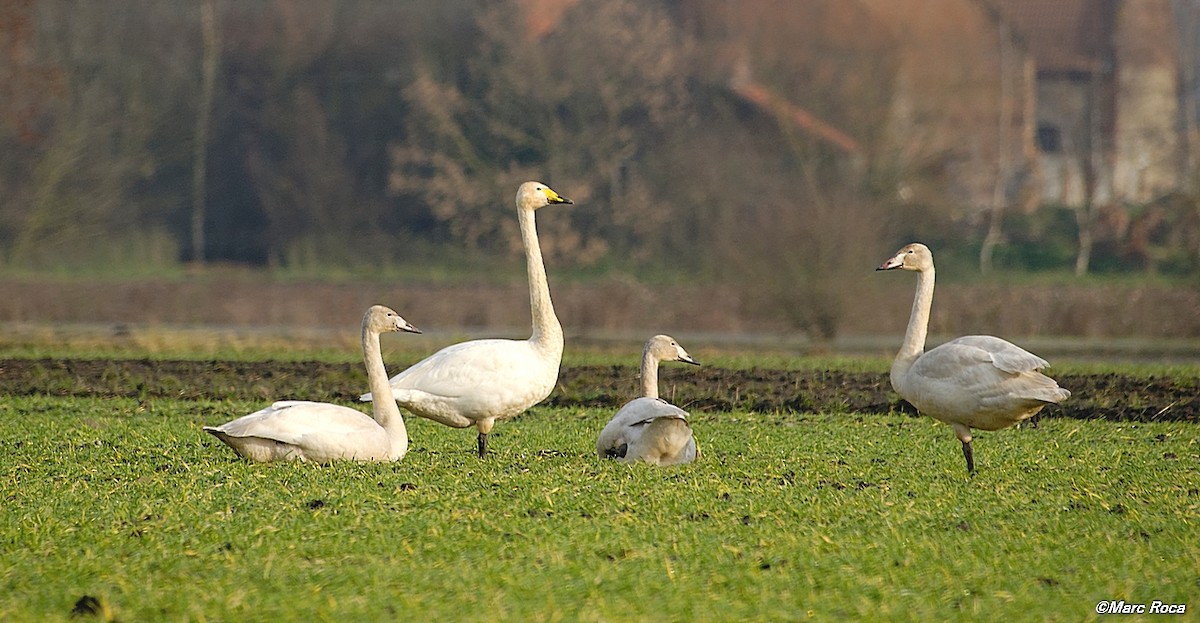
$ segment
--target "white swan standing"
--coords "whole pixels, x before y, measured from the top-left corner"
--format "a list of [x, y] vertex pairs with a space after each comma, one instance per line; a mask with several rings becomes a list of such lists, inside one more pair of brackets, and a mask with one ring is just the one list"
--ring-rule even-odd
[[[262, 462], [294, 460], [324, 462], [342, 459], [364, 461], [398, 461], [407, 453], [409, 440], [399, 408], [393, 401], [387, 400], [373, 404], [374, 419], [353, 408], [327, 403], [300, 401], [281, 401], [259, 411], [236, 419], [217, 427], [203, 427], [246, 459]], [[380, 347], [379, 335], [384, 332], [420, 332], [390, 308], [376, 304], [365, 313], [362, 323], [362, 350], [370, 387], [381, 396], [389, 395], [390, 389]]]
[[615, 458], [623, 462], [643, 461], [657, 465], [672, 465], [690, 463], [696, 459], [699, 452], [684, 410], [659, 398], [658, 367], [660, 361], [678, 361], [699, 366], [699, 362], [694, 359], [670, 336], [656, 335], [648, 340], [644, 348], [641, 367], [642, 396], [625, 404], [603, 428], [598, 438], [596, 447], [599, 458]]
[[968, 473], [974, 472], [971, 429], [994, 431], [1009, 427], [1038, 413], [1048, 404], [1061, 402], [1070, 396], [1070, 392], [1058, 386], [1054, 380], [1039, 372], [1048, 362], [1000, 338], [980, 335], [961, 337], [924, 352], [934, 288], [935, 274], [932, 253], [924, 244], [914, 243], [902, 248], [876, 270], [902, 269], [917, 272], [917, 289], [904, 341], [891, 367], [890, 378], [894, 390], [920, 412], [952, 426], [962, 445]]
[[[556, 386], [564, 343], [563, 331], [553, 309], [535, 224], [535, 211], [548, 205], [574, 203], [542, 183], [531, 181], [521, 184], [516, 195], [517, 215], [526, 256], [532, 317], [532, 336], [526, 340], [493, 339], [475, 340], [446, 347], [395, 376], [390, 380], [395, 402], [417, 415], [456, 428], [475, 426], [478, 430], [478, 453], [481, 458], [486, 455], [487, 437], [495, 422], [515, 416], [546, 398]], [[362, 400], [372, 400], [372, 394], [364, 394]]]

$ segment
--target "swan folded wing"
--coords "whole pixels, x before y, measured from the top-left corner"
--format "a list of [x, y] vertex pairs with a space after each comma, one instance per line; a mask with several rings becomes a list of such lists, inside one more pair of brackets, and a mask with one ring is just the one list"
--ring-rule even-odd
[[295, 445], [303, 445], [305, 439], [317, 434], [328, 437], [358, 435], [380, 428], [374, 420], [362, 412], [341, 405], [304, 401], [279, 401], [262, 410], [236, 419], [220, 426], [215, 429], [233, 437], [258, 437]]
[[1070, 396], [1070, 392], [1062, 388], [1051, 378], [1038, 371], [1048, 366], [1047, 361], [1007, 341], [991, 336], [965, 336], [937, 347], [918, 360], [914, 367], [919, 374], [933, 378], [955, 378], [963, 390], [978, 396], [982, 406], [1012, 405], [1012, 401], [1036, 401], [1046, 403], [1057, 403]]
[[607, 451], [618, 447], [629, 442], [628, 436], [632, 424], [644, 418], [646, 414], [640, 407], [644, 401], [654, 399], [639, 398], [625, 404], [606, 424], [601, 431], [597, 440], [597, 452], [602, 459], [607, 455]]
[[687, 412], [658, 398], [639, 397], [625, 404], [602, 429], [597, 441], [597, 453], [603, 458], [607, 450], [619, 447], [624, 444], [633, 444], [643, 434], [646, 427], [658, 419], [670, 419], [687, 421]]
[[969, 336], [947, 342], [925, 353], [912, 364], [911, 373], [929, 379], [946, 379], [981, 373], [976, 367], [989, 368], [998, 372], [1014, 375], [1037, 370], [1048, 365], [1046, 361], [1003, 340], [986, 336]]
[[998, 337], [982, 335], [959, 337], [948, 343], [970, 346], [980, 349], [990, 354], [994, 365], [1005, 372], [1014, 373], [1041, 369], [1050, 366], [1046, 360], [1015, 345]]
[[655, 419], [664, 417], [669, 418], [687, 420], [688, 412], [659, 398], [640, 397], [628, 402], [615, 414], [610, 423], [625, 427], [649, 423]]
[[394, 389], [418, 389], [426, 393], [451, 398], [459, 397], [465, 394], [485, 392], [492, 390], [503, 391], [515, 384], [523, 384], [526, 379], [538, 376], [545, 367], [528, 342], [511, 340], [495, 339], [461, 343], [443, 349], [393, 377], [389, 382]]
[[1058, 403], [1072, 395], [1070, 391], [1059, 386], [1055, 380], [1035, 371], [1021, 373], [1019, 380], [1021, 386], [1019, 392], [1022, 397], [1046, 403]]
[[[482, 351], [476, 351], [477, 345], [498, 340], [478, 340], [451, 345], [445, 347], [390, 378], [389, 385], [395, 390], [409, 390], [416, 389], [425, 394], [445, 398], [456, 398], [464, 393], [469, 386], [464, 380], [479, 373], [471, 368], [476, 365], [487, 365], [489, 360], [482, 358]], [[373, 398], [371, 393], [360, 395], [360, 400], [369, 401]]]
[[921, 355], [912, 365], [909, 371], [909, 375], [932, 380], [950, 380], [979, 373], [975, 368], [988, 368], [996, 370], [991, 353], [974, 345], [956, 340], [941, 345]]
[[989, 352], [967, 343], [952, 341], [930, 350], [915, 361], [905, 378], [905, 386], [897, 388], [901, 395], [921, 411], [938, 419], [945, 414], [969, 413], [979, 410], [1008, 378], [1015, 376], [996, 367]]
[[673, 412], [654, 415], [645, 418], [632, 424], [635, 427], [645, 426], [659, 420], [678, 420], [687, 423], [686, 413], [675, 413]]
[[968, 344], [947, 343], [927, 353], [916, 362], [910, 372], [910, 378], [920, 378], [922, 382], [908, 385], [902, 395], [923, 413], [945, 422], [959, 422], [975, 429], [996, 430], [1006, 427], [1037, 412], [1046, 403], [1060, 401], [1070, 394], [1048, 377], [1035, 370], [1008, 372], [996, 366], [988, 352]]
[[666, 404], [657, 399], [641, 397], [627, 402], [609, 421], [604, 427], [598, 437], [597, 450], [601, 457], [605, 456], [604, 451], [628, 443], [636, 425], [640, 422], [652, 420], [655, 409], [655, 403]]

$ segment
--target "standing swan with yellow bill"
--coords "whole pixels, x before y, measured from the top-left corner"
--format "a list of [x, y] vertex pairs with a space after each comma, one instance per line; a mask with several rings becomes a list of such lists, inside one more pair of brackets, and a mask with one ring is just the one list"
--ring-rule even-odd
[[[390, 382], [396, 403], [417, 415], [456, 428], [476, 427], [478, 431], [478, 456], [486, 455], [488, 436], [496, 421], [516, 416], [546, 398], [556, 385], [564, 346], [564, 334], [553, 309], [535, 224], [535, 211], [550, 205], [574, 203], [542, 183], [530, 181], [520, 185], [516, 197], [517, 215], [527, 263], [532, 319], [532, 336], [527, 340], [493, 339], [475, 340], [448, 346], [393, 377]], [[372, 400], [371, 393], [361, 399]]]

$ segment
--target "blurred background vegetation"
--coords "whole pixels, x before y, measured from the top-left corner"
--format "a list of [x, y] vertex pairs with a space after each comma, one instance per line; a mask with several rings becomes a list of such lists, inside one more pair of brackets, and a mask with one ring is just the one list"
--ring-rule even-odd
[[[412, 275], [425, 281], [456, 274], [523, 274], [511, 203], [517, 183], [538, 178], [576, 201], [575, 207], [538, 221], [551, 273], [642, 282], [724, 284], [750, 294], [788, 327], [821, 336], [834, 336], [855, 294], [845, 283], [912, 239], [928, 243], [951, 279], [990, 271], [1076, 275], [1154, 275], [1174, 288], [1196, 289], [1200, 278], [1200, 197], [1194, 160], [1196, 2], [1139, 2], [1141, 24], [1119, 0], [1042, 3], [1108, 18], [1081, 46], [1081, 66], [1039, 57], [1039, 33], [1021, 29], [1034, 10], [1015, 0], [922, 0], [873, 1], [577, 0], [130, 0], [118, 4], [72, 0], [8, 0], [0, 5], [0, 273], [162, 276], [244, 266], [292, 275]], [[1136, 193], [1120, 191], [1121, 129], [1130, 125], [1114, 112], [1123, 92], [1151, 93], [1154, 84], [1122, 84], [1122, 66], [1146, 75], [1167, 67], [1173, 78], [1172, 134], [1140, 152], [1172, 158], [1144, 165]], [[1084, 138], [1098, 138], [1071, 163], [1082, 198], [1046, 191], [1058, 134], [1032, 102], [1050, 80], [1104, 94]]]

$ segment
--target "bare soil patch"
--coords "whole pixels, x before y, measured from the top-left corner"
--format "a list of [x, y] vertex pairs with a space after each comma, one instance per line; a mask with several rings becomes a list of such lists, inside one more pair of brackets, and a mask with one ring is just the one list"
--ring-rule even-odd
[[[172, 360], [0, 359], [0, 394], [17, 395], [44, 394], [82, 396], [229, 400], [311, 399], [353, 402], [365, 388], [365, 374], [357, 364], [309, 362], [243, 362]], [[738, 370], [706, 367], [698, 369], [662, 369], [660, 380], [663, 397], [694, 412], [750, 411], [755, 412], [845, 412], [866, 413], [913, 412], [891, 389], [886, 374], [832, 371], [792, 371], [752, 368]], [[1054, 375], [1073, 395], [1066, 403], [1046, 409], [1047, 416], [1124, 421], [1162, 420], [1200, 422], [1200, 399], [1194, 381], [1163, 376], [1091, 375]], [[557, 389], [544, 404], [560, 407], [616, 408], [634, 396], [638, 371], [634, 366], [579, 366], [562, 368]]]

